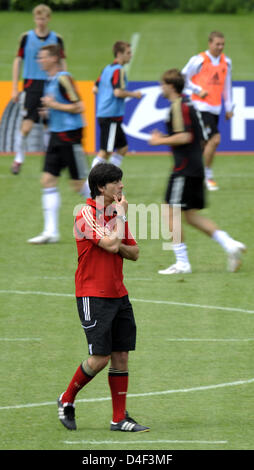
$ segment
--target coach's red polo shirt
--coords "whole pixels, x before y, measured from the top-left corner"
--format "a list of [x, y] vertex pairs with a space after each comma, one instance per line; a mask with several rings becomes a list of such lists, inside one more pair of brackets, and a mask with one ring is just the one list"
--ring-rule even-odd
[[[127, 295], [128, 293], [123, 283], [123, 259], [120, 254], [113, 254], [98, 246], [100, 239], [104, 237], [113, 222], [110, 222], [115, 216], [113, 205], [107, 208], [96, 205], [96, 201], [92, 199], [87, 199], [86, 204], [81, 210], [76, 217], [74, 225], [74, 231], [77, 245], [78, 255], [78, 265], [75, 276], [76, 292], [76, 297], [84, 297], [89, 296], [99, 297], [118, 298]], [[128, 222], [125, 222], [125, 237], [121, 242], [127, 245], [136, 245], [136, 242], [128, 228]]]

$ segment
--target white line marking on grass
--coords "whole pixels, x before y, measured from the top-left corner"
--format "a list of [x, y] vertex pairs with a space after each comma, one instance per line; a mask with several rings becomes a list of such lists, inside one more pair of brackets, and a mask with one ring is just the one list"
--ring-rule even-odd
[[[13, 176], [11, 175], [0, 175], [0, 178], [10, 178]], [[2, 66], [2, 63], [1, 64]]]
[[74, 445], [84, 444], [97, 445], [107, 444], [111, 445], [118, 444], [122, 445], [137, 444], [152, 444], [161, 443], [174, 444], [174, 443], [185, 444], [183, 443], [191, 444], [195, 443], [200, 444], [225, 444], [229, 441], [217, 441], [195, 440], [146, 440], [124, 441], [118, 441], [108, 440], [102, 441], [86, 440], [70, 441], [66, 440], [68, 441], [61, 441], [65, 444]]
[[[3, 410], [21, 409], [28, 408], [32, 408], [45, 406], [49, 406], [56, 405], [58, 401], [54, 400], [56, 401], [50, 401], [38, 403], [32, 403], [16, 405], [8, 406], [0, 406], [0, 411]], [[99, 402], [110, 401], [111, 397], [109, 396], [107, 397], [82, 399], [74, 401], [76, 402], [74, 403], [78, 403], [88, 402], [86, 403], [95, 402]]]
[[11, 290], [0, 290], [0, 294], [8, 294], [27, 295], [35, 295], [48, 296], [67, 297], [74, 298], [74, 294], [62, 293], [47, 292], [41, 291], [29, 291]]
[[[33, 276], [33, 279], [37, 279], [52, 280], [65, 280], [74, 279], [74, 276], [37, 276]], [[125, 280], [132, 281], [153, 281], [153, 279], [151, 278], [133, 277], [125, 277]]]
[[238, 338], [224, 339], [211, 339], [191, 338], [166, 338], [166, 341], [173, 342], [249, 342], [254, 341], [254, 338], [242, 338], [236, 339]]
[[[181, 393], [195, 392], [211, 390], [228, 387], [245, 385], [254, 383], [254, 378], [244, 380], [240, 380], [232, 382], [210, 385], [188, 388], [159, 391], [134, 394], [128, 394], [128, 399], [131, 398], [147, 397], [172, 394]], [[4, 410], [19, 409], [36, 407], [56, 405], [56, 401], [51, 402], [33, 403], [23, 404], [19, 405], [5, 406], [0, 406], [0, 410]], [[106, 397], [81, 399], [76, 400], [76, 403], [82, 403], [99, 402], [112, 400], [110, 396]]]
[[132, 57], [129, 63], [125, 65], [125, 69], [127, 73], [130, 73], [130, 71], [133, 61], [137, 48], [140, 38], [140, 33], [136, 33], [138, 32], [134, 33], [133, 34], [131, 38], [131, 45]]
[[37, 341], [41, 341], [41, 338], [0, 338], [0, 343], [1, 341], [12, 342], [24, 342]]
[[[192, 307], [204, 309], [218, 310], [241, 313], [254, 314], [254, 310], [251, 310], [240, 308], [231, 307], [215, 306], [198, 304], [186, 303], [164, 300], [145, 299], [129, 298], [133, 302], [139, 302], [156, 304], [169, 305], [173, 305], [183, 307]], [[10, 290], [0, 290], [0, 294], [6, 294], [29, 295], [33, 295], [52, 296], [65, 297], [74, 298], [74, 294], [38, 291], [32, 291]]]
[[54, 280], [65, 280], [74, 279], [74, 276], [33, 276], [33, 279], [37, 279]]
[[159, 300], [151, 300], [143, 299], [131, 298], [130, 300], [133, 302], [137, 302], [150, 303], [166, 305], [173, 305], [177, 306], [190, 307], [205, 309], [218, 310], [226, 311], [243, 313], [254, 314], [254, 310], [243, 309], [241, 308], [229, 307], [217, 306], [207, 305], [188, 303], [177, 302], [173, 301]]

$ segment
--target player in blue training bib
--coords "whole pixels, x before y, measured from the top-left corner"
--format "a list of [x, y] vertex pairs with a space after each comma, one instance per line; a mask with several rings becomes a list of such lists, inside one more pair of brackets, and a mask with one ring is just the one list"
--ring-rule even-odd
[[[110, 162], [117, 166], [121, 166], [122, 160], [128, 149], [128, 145], [126, 137], [122, 127], [122, 123], [124, 115], [125, 105], [125, 100], [127, 97], [140, 99], [142, 94], [138, 91], [127, 91], [128, 82], [124, 65], [130, 62], [131, 58], [131, 47], [129, 43], [121, 41], [117, 41], [113, 47], [114, 60], [112, 64], [107, 65], [103, 70], [100, 76], [95, 83], [94, 92], [97, 96], [96, 114], [100, 129], [100, 148], [92, 163], [92, 168], [98, 163], [106, 162], [110, 157]], [[89, 194], [89, 187], [87, 182], [86, 190]]]
[[44, 228], [41, 234], [28, 240], [29, 243], [36, 244], [55, 243], [59, 241], [58, 217], [60, 206], [60, 195], [58, 189], [58, 183], [59, 177], [63, 169], [68, 168], [73, 189], [83, 195], [83, 188], [88, 172], [88, 168], [82, 145], [82, 132], [84, 125], [82, 116], [83, 108], [83, 104], [76, 88], [74, 81], [69, 73], [61, 69], [61, 52], [58, 45], [49, 45], [44, 47], [40, 50], [39, 57], [39, 62], [43, 70], [47, 72], [48, 79], [45, 83], [44, 95], [41, 100], [42, 104], [41, 113], [47, 113], [50, 136], [49, 144], [47, 148], [41, 181], [42, 187], [42, 204], [44, 219]]
[[[33, 14], [35, 25], [35, 29], [22, 34], [19, 43], [18, 51], [13, 64], [13, 89], [12, 98], [14, 102], [18, 102], [19, 98], [18, 82], [22, 64], [23, 66], [23, 88], [25, 95], [22, 112], [23, 118], [20, 130], [16, 139], [16, 154], [11, 168], [12, 174], [18, 174], [25, 159], [26, 143], [27, 138], [33, 127], [34, 123], [38, 123], [40, 119], [38, 111], [41, 105], [40, 101], [43, 93], [44, 84], [47, 77], [46, 73], [40, 66], [38, 62], [38, 55], [41, 48], [46, 45], [54, 44], [58, 44], [61, 51], [62, 68], [66, 68], [64, 59], [65, 57], [63, 40], [58, 34], [48, 29], [48, 25], [51, 15], [51, 10], [48, 6], [41, 4], [34, 8]], [[45, 127], [45, 137], [44, 142], [46, 148], [48, 135]]]

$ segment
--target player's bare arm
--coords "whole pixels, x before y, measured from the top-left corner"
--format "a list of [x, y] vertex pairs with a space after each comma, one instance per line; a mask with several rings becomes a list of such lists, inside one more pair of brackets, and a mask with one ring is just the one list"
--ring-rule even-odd
[[208, 92], [206, 90], [202, 89], [201, 90], [198, 95], [199, 95], [199, 97], [203, 99], [204, 98], [208, 95]]
[[78, 114], [82, 112], [83, 112], [84, 108], [83, 103], [80, 101], [75, 102], [71, 103], [61, 103], [55, 100], [54, 99], [53, 97], [49, 96], [45, 96], [41, 99], [43, 107], [47, 108], [51, 108], [57, 110], [67, 112], [69, 112], [73, 114]]
[[125, 98], [129, 97], [132, 98], [141, 99], [142, 95], [141, 92], [137, 91], [130, 91], [119, 88], [116, 88], [114, 91], [114, 93], [115, 97], [120, 98]]
[[12, 98], [14, 102], [17, 102], [18, 100], [19, 91], [18, 88], [18, 84], [20, 73], [22, 61], [21, 57], [16, 57], [13, 62], [12, 77]]
[[123, 194], [119, 197], [115, 195], [114, 198], [115, 203], [116, 203], [114, 207], [117, 214], [116, 217], [116, 222], [110, 233], [104, 236], [99, 242], [99, 246], [109, 252], [114, 253], [118, 253], [123, 239], [125, 235], [125, 215], [127, 212], [128, 206], [128, 202]]
[[49, 114], [48, 112], [48, 108], [44, 107], [40, 107], [38, 110], [38, 112], [41, 118], [43, 119], [47, 119]]
[[122, 243], [121, 242], [119, 249], [119, 253], [123, 258], [134, 261], [137, 261], [139, 257], [139, 249], [138, 245], [126, 245]]
[[232, 110], [231, 112], [226, 112], [225, 114], [226, 120], [228, 120], [232, 118], [234, 114]]
[[151, 137], [149, 141], [149, 144], [154, 146], [159, 145], [173, 145], [171, 146], [184, 145], [190, 143], [192, 140], [192, 134], [188, 132], [180, 132], [170, 136], [166, 135], [164, 135], [160, 132], [156, 130], [152, 132]]
[[114, 229], [110, 232], [111, 233], [106, 235], [99, 241], [98, 245], [102, 248], [111, 253], [118, 253], [124, 236], [124, 222], [121, 223], [119, 220], [119, 223], [115, 224]]
[[67, 64], [65, 59], [63, 58], [62, 57], [60, 64], [61, 68], [63, 71], [67, 71]]

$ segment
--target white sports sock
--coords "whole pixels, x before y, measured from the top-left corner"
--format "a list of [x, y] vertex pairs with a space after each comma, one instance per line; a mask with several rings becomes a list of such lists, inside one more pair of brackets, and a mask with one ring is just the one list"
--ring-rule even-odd
[[48, 128], [44, 128], [43, 133], [43, 140], [44, 148], [45, 152], [48, 147], [50, 136], [50, 132]]
[[98, 156], [95, 156], [92, 162], [91, 168], [92, 168], [96, 165], [100, 163], [106, 163], [106, 160]]
[[88, 178], [84, 183], [80, 191], [80, 194], [86, 199], [91, 197], [90, 189], [88, 181]]
[[230, 237], [227, 232], [220, 230], [215, 230], [215, 231], [212, 236], [212, 239], [219, 243], [226, 252], [230, 252], [232, 248], [235, 243], [235, 240]]
[[189, 264], [188, 254], [187, 251], [187, 247], [185, 243], [181, 243], [179, 244], [173, 244], [173, 248], [176, 258], [176, 262], [187, 263]]
[[60, 204], [61, 200], [58, 188], [54, 187], [55, 188], [44, 188], [42, 194], [42, 205], [44, 217], [44, 232], [50, 235], [54, 236], [59, 234], [58, 229], [58, 220]]
[[[80, 194], [86, 199], [90, 197], [91, 197], [90, 189], [88, 181], [88, 178], [84, 183], [82, 189], [80, 190]], [[100, 163], [106, 163], [106, 160], [98, 156], [95, 156], [92, 162], [91, 169], [95, 166]]]
[[114, 152], [110, 158], [110, 163], [111, 163], [119, 167], [120, 167], [123, 159], [124, 158], [123, 155], [119, 154], [116, 152]]
[[[80, 194], [86, 199], [90, 197], [91, 197], [90, 189], [88, 181], [88, 178], [84, 183], [80, 191]], [[96, 165], [100, 163], [106, 163], [106, 160], [102, 158], [97, 155], [98, 156], [95, 156], [93, 160], [91, 165], [91, 169]]]
[[208, 167], [205, 167], [205, 176], [206, 180], [209, 180], [213, 179], [213, 172], [212, 168]]
[[26, 143], [27, 136], [23, 135], [20, 130], [17, 135], [16, 142], [16, 154], [14, 160], [15, 162], [19, 163], [23, 163], [25, 159]]

